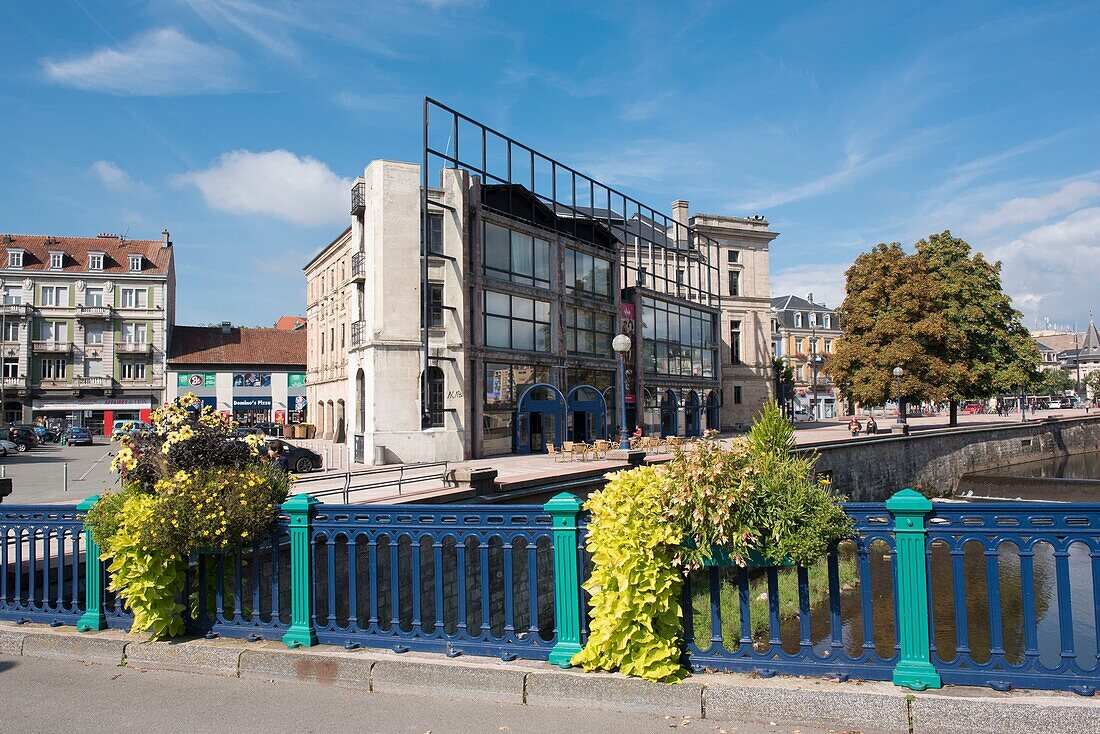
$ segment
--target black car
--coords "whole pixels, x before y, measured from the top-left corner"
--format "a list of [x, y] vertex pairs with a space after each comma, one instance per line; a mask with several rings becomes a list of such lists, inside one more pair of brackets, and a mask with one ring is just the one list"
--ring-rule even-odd
[[91, 433], [86, 427], [72, 426], [66, 431], [66, 440], [69, 445], [93, 445], [93, 438]]
[[267, 436], [281, 437], [283, 434], [283, 429], [282, 424], [274, 422], [258, 422], [251, 427], [260, 430]]
[[231, 435], [233, 439], [243, 439], [250, 435], [264, 435], [263, 431], [253, 426], [242, 426], [231, 429]]
[[6, 429], [8, 439], [16, 444], [17, 451], [24, 452], [30, 448], [36, 447], [40, 444], [40, 440], [34, 430], [30, 428], [19, 426], [11, 426]]
[[274, 445], [279, 447], [280, 454], [286, 458], [288, 467], [291, 472], [300, 473], [321, 469], [323, 464], [321, 455], [306, 448], [293, 445], [281, 439], [273, 439], [267, 442], [268, 447]]

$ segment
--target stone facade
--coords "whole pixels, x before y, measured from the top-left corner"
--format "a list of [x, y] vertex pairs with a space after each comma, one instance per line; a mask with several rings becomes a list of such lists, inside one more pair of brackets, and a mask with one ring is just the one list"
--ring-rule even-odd
[[352, 231], [349, 227], [319, 253], [304, 268], [307, 287], [307, 368], [306, 372], [307, 404], [305, 422], [316, 425], [318, 437], [344, 442], [346, 435], [346, 418], [345, 411], [348, 377], [347, 367], [352, 297], [355, 293], [352, 257], [354, 253]]

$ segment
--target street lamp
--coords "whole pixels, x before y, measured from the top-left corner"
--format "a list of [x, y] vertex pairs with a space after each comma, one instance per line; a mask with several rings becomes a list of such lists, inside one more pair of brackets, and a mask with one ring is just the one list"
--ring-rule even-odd
[[612, 340], [612, 347], [618, 356], [619, 379], [618, 399], [620, 408], [620, 419], [621, 433], [619, 450], [629, 450], [630, 446], [626, 421], [626, 414], [625, 371], [624, 366], [626, 353], [630, 351], [632, 344], [631, 338], [624, 334], [619, 334]]
[[901, 378], [904, 373], [903, 369], [900, 366], [893, 368], [892, 373], [896, 379], [897, 383], [897, 397], [898, 403], [896, 424], [905, 425], [906, 423], [905, 417], [902, 408]]

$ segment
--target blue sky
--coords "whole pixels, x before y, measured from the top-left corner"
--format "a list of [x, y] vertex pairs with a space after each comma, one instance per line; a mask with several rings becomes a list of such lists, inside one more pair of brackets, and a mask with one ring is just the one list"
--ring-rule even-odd
[[304, 312], [303, 264], [347, 224], [347, 184], [371, 159], [420, 160], [420, 98], [430, 95], [661, 209], [677, 198], [689, 198], [693, 212], [766, 215], [778, 232], [771, 258], [773, 293], [807, 293], [834, 306], [843, 299], [843, 271], [856, 255], [883, 240], [910, 244], [928, 233], [949, 229], [1004, 265], [1005, 283], [1029, 325], [1085, 323], [1090, 309], [1100, 307], [1100, 93], [1100, 5], [1093, 3], [678, 2], [650, 3], [420, 1], [370, 2], [254, 2], [250, 0], [62, 0], [0, 3], [6, 50], [1, 68], [0, 232], [85, 235], [106, 231], [153, 239], [169, 227], [177, 248], [179, 321], [271, 324], [280, 314]]

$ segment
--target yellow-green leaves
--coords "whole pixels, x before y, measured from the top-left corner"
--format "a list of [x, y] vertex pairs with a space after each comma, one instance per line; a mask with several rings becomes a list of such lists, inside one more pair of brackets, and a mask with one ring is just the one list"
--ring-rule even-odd
[[679, 662], [681, 576], [672, 562], [680, 539], [674, 528], [666, 521], [657, 470], [649, 466], [610, 474], [608, 483], [602, 491], [593, 494], [584, 506], [592, 514], [588, 526], [587, 550], [592, 554], [594, 570], [584, 588], [591, 594], [591, 621], [587, 645], [571, 661], [587, 670], [613, 670], [655, 681], [675, 682], [684, 674]]

